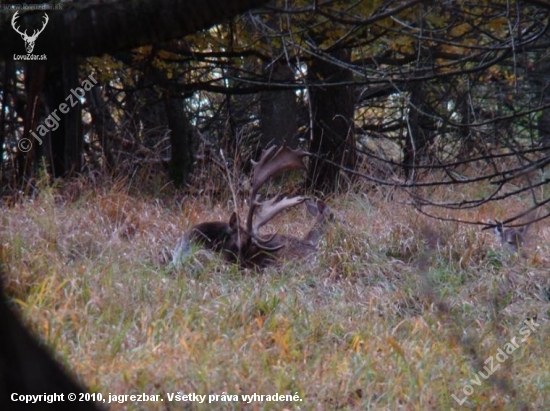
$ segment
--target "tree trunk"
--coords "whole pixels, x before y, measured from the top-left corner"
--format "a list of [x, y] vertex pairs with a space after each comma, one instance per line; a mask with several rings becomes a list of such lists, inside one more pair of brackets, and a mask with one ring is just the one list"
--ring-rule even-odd
[[101, 92], [99, 87], [94, 87], [90, 93], [90, 103], [89, 105], [92, 116], [92, 122], [94, 130], [98, 137], [103, 155], [103, 166], [109, 171], [113, 170], [116, 164], [116, 160], [113, 154], [113, 145], [112, 138], [117, 131], [117, 126], [105, 102], [102, 97]]
[[427, 158], [429, 154], [428, 150], [433, 138], [433, 132], [434, 128], [433, 119], [427, 115], [428, 106], [425, 102], [426, 98], [425, 86], [423, 82], [415, 82], [411, 84], [410, 91], [407, 127], [407, 137], [405, 142], [403, 164], [403, 170], [406, 178], [414, 180], [415, 176], [415, 169], [421, 162]]
[[[313, 134], [310, 144], [310, 151], [315, 155], [310, 158], [309, 173], [307, 183], [312, 190], [326, 193], [335, 191], [339, 188], [340, 165], [354, 170], [356, 162], [353, 123], [354, 108], [352, 90], [351, 86], [330, 85], [352, 81], [352, 72], [323, 59], [313, 59], [310, 65], [308, 74], [311, 84], [320, 84], [310, 88]], [[344, 62], [349, 61], [349, 51], [344, 50], [333, 53], [333, 58]]]
[[[79, 98], [75, 97], [78, 103], [75, 107], [71, 107], [62, 119], [65, 136], [64, 167], [64, 175], [69, 175], [80, 172], [82, 167], [83, 142], [82, 111], [82, 105]], [[64, 59], [62, 63], [63, 79], [64, 101], [69, 95], [80, 94], [77, 90], [80, 85], [78, 74], [78, 66], [77, 59], [73, 57], [69, 57]], [[53, 110], [60, 106], [54, 106]]]
[[[81, 105], [79, 94], [85, 95], [76, 90], [79, 86], [78, 77], [78, 66], [75, 58], [68, 58], [60, 62], [52, 64], [48, 67], [46, 78], [46, 91], [47, 115], [42, 126], [48, 127], [51, 147], [51, 158], [46, 158], [51, 167], [51, 171], [54, 178], [63, 177], [75, 172], [80, 172], [81, 168], [82, 146], [82, 126]], [[61, 113], [59, 108], [62, 104], [66, 105], [65, 109], [66, 113]], [[58, 124], [52, 124], [56, 115], [59, 119]]]
[[456, 111], [460, 117], [460, 125], [457, 131], [457, 134], [460, 139], [460, 147], [457, 159], [462, 160], [466, 160], [470, 158], [476, 147], [475, 140], [472, 128], [470, 126], [473, 122], [474, 117], [469, 102], [470, 93], [462, 93], [462, 94], [454, 96], [456, 103]]
[[[47, 67], [43, 62], [29, 62], [25, 68], [25, 86], [27, 99], [25, 105], [24, 131], [23, 138], [18, 145], [19, 151], [16, 158], [17, 185], [23, 187], [33, 179], [36, 168], [39, 153], [42, 142], [34, 137], [32, 133], [35, 131], [41, 117], [40, 113], [44, 111], [42, 102], [43, 96], [43, 90], [46, 77]], [[29, 149], [25, 151], [25, 147], [21, 147], [21, 141], [27, 141]]]
[[[533, 86], [533, 89], [543, 91], [536, 98], [540, 103], [542, 105], [548, 105], [550, 102], [550, 96], [547, 91], [550, 85], [550, 75], [548, 74], [550, 69], [550, 64], [541, 57], [538, 63], [534, 65], [528, 74], [527, 78]], [[546, 108], [546, 109], [541, 110], [536, 119], [536, 125], [538, 144], [545, 146], [550, 145], [550, 109]], [[546, 41], [550, 36], [545, 36]]]
[[[260, 94], [260, 103], [261, 129], [260, 144], [262, 149], [267, 147], [272, 144], [279, 145], [286, 143], [292, 148], [296, 148], [297, 144], [295, 137], [297, 129], [297, 113], [298, 107], [296, 94], [294, 90], [284, 90], [280, 91], [262, 91]], [[271, 67], [272, 71], [269, 78], [275, 82], [293, 81], [294, 77], [294, 71], [287, 65], [280, 62], [275, 62]]]
[[193, 170], [194, 154], [194, 133], [191, 125], [188, 120], [183, 107], [183, 99], [179, 98], [166, 98], [165, 103], [166, 113], [170, 130], [170, 138], [172, 154], [170, 161], [170, 175], [176, 187], [184, 186], [188, 181], [189, 177]]
[[[0, 177], [1, 175], [0, 186], [5, 182], [5, 174], [3, 173], [5, 160], [4, 151], [5, 138], [8, 131], [8, 126], [6, 121], [6, 117], [8, 113], [8, 95], [13, 93], [13, 89], [10, 85], [10, 81], [14, 76], [15, 70], [14, 63], [8, 59], [0, 67], [3, 68], [2, 78], [0, 82], [2, 91], [2, 98], [0, 102], [0, 107], [4, 108], [0, 111]], [[11, 83], [15, 85], [15, 82]]]

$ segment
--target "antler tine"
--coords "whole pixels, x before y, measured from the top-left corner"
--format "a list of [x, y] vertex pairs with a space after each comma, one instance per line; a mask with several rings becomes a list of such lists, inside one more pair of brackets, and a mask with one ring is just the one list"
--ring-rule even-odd
[[287, 209], [295, 206], [305, 201], [306, 199], [305, 197], [298, 196], [290, 198], [285, 197], [281, 200], [279, 202], [277, 196], [270, 200], [266, 201], [261, 204], [262, 208], [256, 217], [257, 221], [253, 226], [253, 232], [255, 235], [259, 235], [259, 229], [264, 225], [270, 221], [283, 211]]
[[275, 176], [286, 171], [304, 169], [306, 169], [302, 159], [311, 154], [307, 152], [299, 149], [290, 149], [285, 143], [276, 152], [273, 156], [272, 154], [277, 147], [273, 146], [263, 152], [258, 162], [252, 161], [253, 167], [253, 181], [250, 194], [250, 204], [248, 213], [246, 226], [247, 232], [251, 234], [255, 232], [253, 229], [253, 220], [255, 211], [259, 203], [257, 199], [257, 195], [258, 191], [266, 181]]
[[291, 149], [284, 143], [277, 152], [270, 158], [271, 153], [275, 150], [276, 146], [274, 146], [264, 151], [259, 161], [258, 162], [252, 161], [254, 175], [253, 186], [253, 190], [256, 191], [270, 178], [286, 171], [292, 170], [305, 169], [305, 166], [302, 160], [305, 156], [309, 156], [311, 154], [301, 149]]
[[278, 234], [279, 233], [274, 233], [274, 234], [270, 236], [270, 238], [263, 240], [259, 240], [253, 237], [252, 238], [251, 240], [253, 244], [257, 246], [260, 250], [270, 252], [274, 252], [284, 247], [285, 243], [272, 246], [268, 245]]
[[16, 11], [12, 17], [12, 22], [11, 20], [12, 26], [17, 33], [23, 36], [24, 35], [26, 35], [26, 29], [24, 33], [19, 30], [19, 27], [16, 27], [16, 20], [20, 17], [18, 13], [20, 12]]

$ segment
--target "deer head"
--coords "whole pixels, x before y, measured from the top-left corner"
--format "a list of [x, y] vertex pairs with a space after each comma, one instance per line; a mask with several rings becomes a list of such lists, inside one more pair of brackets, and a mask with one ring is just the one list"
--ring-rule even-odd
[[507, 248], [507, 250], [513, 253], [517, 253], [525, 243], [525, 237], [530, 224], [524, 226], [520, 228], [505, 228], [502, 223], [496, 221], [496, 224], [494, 228], [495, 233], [501, 242], [502, 245]]
[[18, 26], [17, 28], [15, 24], [17, 18], [19, 18], [17, 10], [12, 18], [11, 22], [12, 26], [17, 33], [21, 35], [25, 43], [25, 47], [28, 54], [32, 53], [34, 48], [35, 42], [38, 36], [45, 28], [49, 20], [49, 19], [46, 13], [44, 15], [45, 20], [41, 29], [39, 30], [35, 30], [31, 36], [27, 35], [26, 31], [21, 33]]
[[326, 231], [328, 223], [334, 221], [334, 215], [325, 202], [318, 200], [319, 201], [306, 200], [306, 206], [311, 215], [315, 217], [315, 221], [312, 227], [306, 235], [303, 240], [308, 243], [317, 246], [320, 240]]
[[284, 247], [284, 244], [279, 244], [274, 240], [277, 236], [277, 232], [266, 237], [260, 235], [260, 228], [266, 224], [282, 212], [305, 201], [305, 197], [295, 196], [297, 197], [279, 199], [275, 197], [264, 201], [259, 201], [259, 192], [262, 186], [272, 178], [287, 171], [305, 169], [303, 158], [310, 154], [302, 150], [291, 149], [284, 145], [277, 150], [276, 145], [264, 151], [257, 163], [253, 161], [253, 178], [248, 201], [249, 205], [245, 227], [241, 227], [236, 212], [232, 215], [229, 223], [221, 222], [203, 222], [191, 228], [185, 236], [191, 242], [196, 243], [214, 251], [222, 252], [226, 260], [233, 262], [237, 261], [244, 266], [254, 265], [253, 256], [259, 253], [272, 253]]
[[533, 224], [541, 220], [540, 215], [545, 212], [545, 208], [537, 204], [534, 205], [534, 206], [517, 217], [516, 217], [507, 221], [513, 221], [519, 217], [524, 217], [527, 221], [520, 227], [512, 227], [506, 228], [503, 223], [497, 220], [493, 223], [487, 224], [485, 229], [492, 228], [494, 232], [500, 240], [502, 246], [508, 251], [513, 254], [520, 254], [524, 257], [528, 256], [522, 249], [525, 244], [527, 239], [527, 232]]
[[196, 225], [191, 228], [186, 235], [187, 241], [203, 246], [203, 247], [216, 252], [221, 252], [224, 257], [227, 261], [234, 262], [238, 260], [244, 246], [249, 239], [245, 232], [244, 228], [240, 226], [238, 217], [235, 211], [230, 218], [229, 223], [217, 221], [211, 222], [204, 222]]

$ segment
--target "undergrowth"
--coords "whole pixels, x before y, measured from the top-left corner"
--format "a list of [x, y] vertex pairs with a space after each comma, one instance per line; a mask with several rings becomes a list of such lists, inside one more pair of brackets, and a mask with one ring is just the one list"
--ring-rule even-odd
[[[293, 261], [258, 272], [226, 264], [217, 256], [203, 250], [194, 250], [181, 268], [170, 266], [169, 253], [187, 227], [205, 220], [226, 220], [232, 208], [203, 198], [154, 197], [130, 192], [123, 183], [107, 188], [43, 188], [36, 197], [2, 207], [1, 240], [6, 289], [28, 325], [92, 391], [104, 394], [162, 394], [164, 402], [128, 402], [108, 404], [112, 410], [233, 409], [268, 410], [290, 409], [311, 410], [344, 409], [405, 410], [540, 410], [550, 402], [550, 363], [548, 319], [550, 315], [549, 234], [543, 221], [533, 229], [524, 257], [506, 254], [489, 231], [426, 218], [395, 200], [389, 203], [383, 193], [364, 194], [359, 189], [330, 201], [339, 219], [325, 236], [318, 253], [307, 261]], [[538, 325], [488, 379], [479, 376], [488, 363], [521, 330], [530, 319]], [[296, 394], [302, 401], [270, 402], [217, 401], [208, 405], [208, 395]], [[279, 232], [302, 235], [311, 222], [303, 209], [296, 209], [278, 219]], [[485, 207], [472, 214], [479, 221], [493, 220], [505, 211], [525, 207], [519, 200], [497, 210]], [[169, 402], [165, 393], [207, 394], [206, 404]]]

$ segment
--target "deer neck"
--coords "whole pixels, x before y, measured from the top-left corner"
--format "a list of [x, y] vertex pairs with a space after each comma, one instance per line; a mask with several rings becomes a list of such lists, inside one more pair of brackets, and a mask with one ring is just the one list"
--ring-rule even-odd
[[317, 246], [319, 242], [325, 233], [326, 229], [326, 222], [323, 218], [315, 221], [314, 225], [312, 227], [306, 234], [303, 239], [303, 241], [311, 244]]

